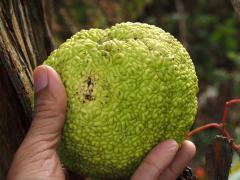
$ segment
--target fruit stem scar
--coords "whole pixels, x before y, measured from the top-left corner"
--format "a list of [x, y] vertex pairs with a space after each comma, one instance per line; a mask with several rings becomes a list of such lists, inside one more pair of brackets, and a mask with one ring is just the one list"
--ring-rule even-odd
[[93, 81], [91, 77], [88, 77], [86, 81], [85, 81], [87, 84], [87, 88], [85, 94], [84, 92], [84, 97], [85, 99], [90, 101], [93, 100], [94, 100], [94, 98], [92, 94], [93, 93], [93, 89], [94, 85]]
[[226, 137], [230, 145], [235, 152], [240, 156], [240, 146], [234, 143], [233, 140], [233, 139], [230, 134], [226, 127], [227, 123], [227, 118], [228, 112], [230, 107], [234, 104], [240, 103], [240, 99], [233, 99], [231, 100], [226, 102], [225, 105], [223, 115], [221, 121], [221, 123], [210, 123], [199, 127], [189, 132], [186, 138], [187, 139], [188, 139], [192, 136], [204, 130], [212, 128], [218, 129], [222, 134], [225, 138]]

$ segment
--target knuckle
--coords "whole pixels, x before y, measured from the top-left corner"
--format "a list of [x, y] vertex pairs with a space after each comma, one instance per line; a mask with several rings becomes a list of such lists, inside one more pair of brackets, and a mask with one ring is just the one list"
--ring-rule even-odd
[[151, 160], [146, 159], [144, 162], [146, 166], [148, 166], [152, 169], [156, 171], [156, 172], [161, 171], [161, 168], [157, 165], [158, 164], [153, 161], [149, 161]]
[[39, 118], [43, 119], [50, 118], [54, 118], [65, 117], [65, 112], [60, 109], [58, 104], [55, 103], [51, 101], [45, 100], [44, 102], [38, 103], [36, 104], [33, 114], [33, 118]]

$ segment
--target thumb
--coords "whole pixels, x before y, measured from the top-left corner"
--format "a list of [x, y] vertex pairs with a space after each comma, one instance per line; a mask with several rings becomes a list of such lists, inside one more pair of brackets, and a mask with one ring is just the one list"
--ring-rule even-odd
[[66, 94], [64, 86], [59, 76], [54, 69], [45, 65], [43, 65], [36, 68], [33, 75], [34, 79], [35, 99], [35, 103], [32, 124], [24, 141], [36, 141], [33, 143], [40, 141], [54, 142], [53, 146], [56, 146], [60, 138], [61, 131], [63, 127], [65, 118], [66, 106]]
[[57, 155], [56, 150], [58, 143], [60, 139], [61, 130], [64, 124], [66, 108], [66, 93], [62, 82], [58, 74], [50, 67], [44, 65], [37, 67], [34, 71], [35, 104], [33, 118], [31, 126], [27, 134], [18, 150], [15, 155], [10, 169], [8, 174], [8, 179], [47, 179], [45, 177], [61, 177], [63, 180], [63, 173], [60, 162]]

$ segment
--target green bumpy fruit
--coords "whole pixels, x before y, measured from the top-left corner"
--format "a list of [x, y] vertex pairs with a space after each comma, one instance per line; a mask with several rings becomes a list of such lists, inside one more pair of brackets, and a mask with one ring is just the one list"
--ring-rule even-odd
[[197, 102], [198, 82], [193, 63], [184, 47], [172, 36], [159, 28], [149, 24], [127, 22], [121, 23], [104, 30], [100, 29], [81, 30], [64, 43], [50, 55], [45, 64], [52, 66], [60, 75], [66, 88], [68, 100], [67, 117], [63, 130], [59, 151], [60, 159], [68, 169], [92, 177], [106, 179], [128, 179], [148, 152], [158, 143], [166, 139], [174, 139], [181, 144], [194, 120], [197, 109]]

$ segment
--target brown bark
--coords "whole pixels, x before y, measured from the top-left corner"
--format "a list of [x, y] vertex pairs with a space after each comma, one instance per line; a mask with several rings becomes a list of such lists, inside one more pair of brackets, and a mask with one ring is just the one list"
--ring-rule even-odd
[[31, 99], [33, 94], [32, 85], [33, 87], [32, 75], [33, 69], [43, 61], [53, 49], [53, 45], [50, 36], [49, 30], [46, 21], [46, 17], [44, 13], [43, 4], [41, 0], [1, 0], [0, 3], [0, 179], [4, 179], [6, 175], [14, 153], [21, 142], [31, 122]]
[[186, 16], [184, 8], [184, 2], [181, 0], [175, 0], [177, 13], [178, 17], [178, 27], [180, 36], [180, 40], [185, 48], [188, 49], [187, 37], [186, 26]]
[[240, 0], [231, 0], [233, 6], [235, 10], [235, 11], [239, 17], [240, 19]]
[[207, 178], [210, 180], [227, 180], [229, 175], [231, 165], [232, 161], [233, 152], [230, 145], [229, 144], [228, 139], [222, 136], [216, 136], [212, 144], [209, 145], [207, 150], [206, 159]]

